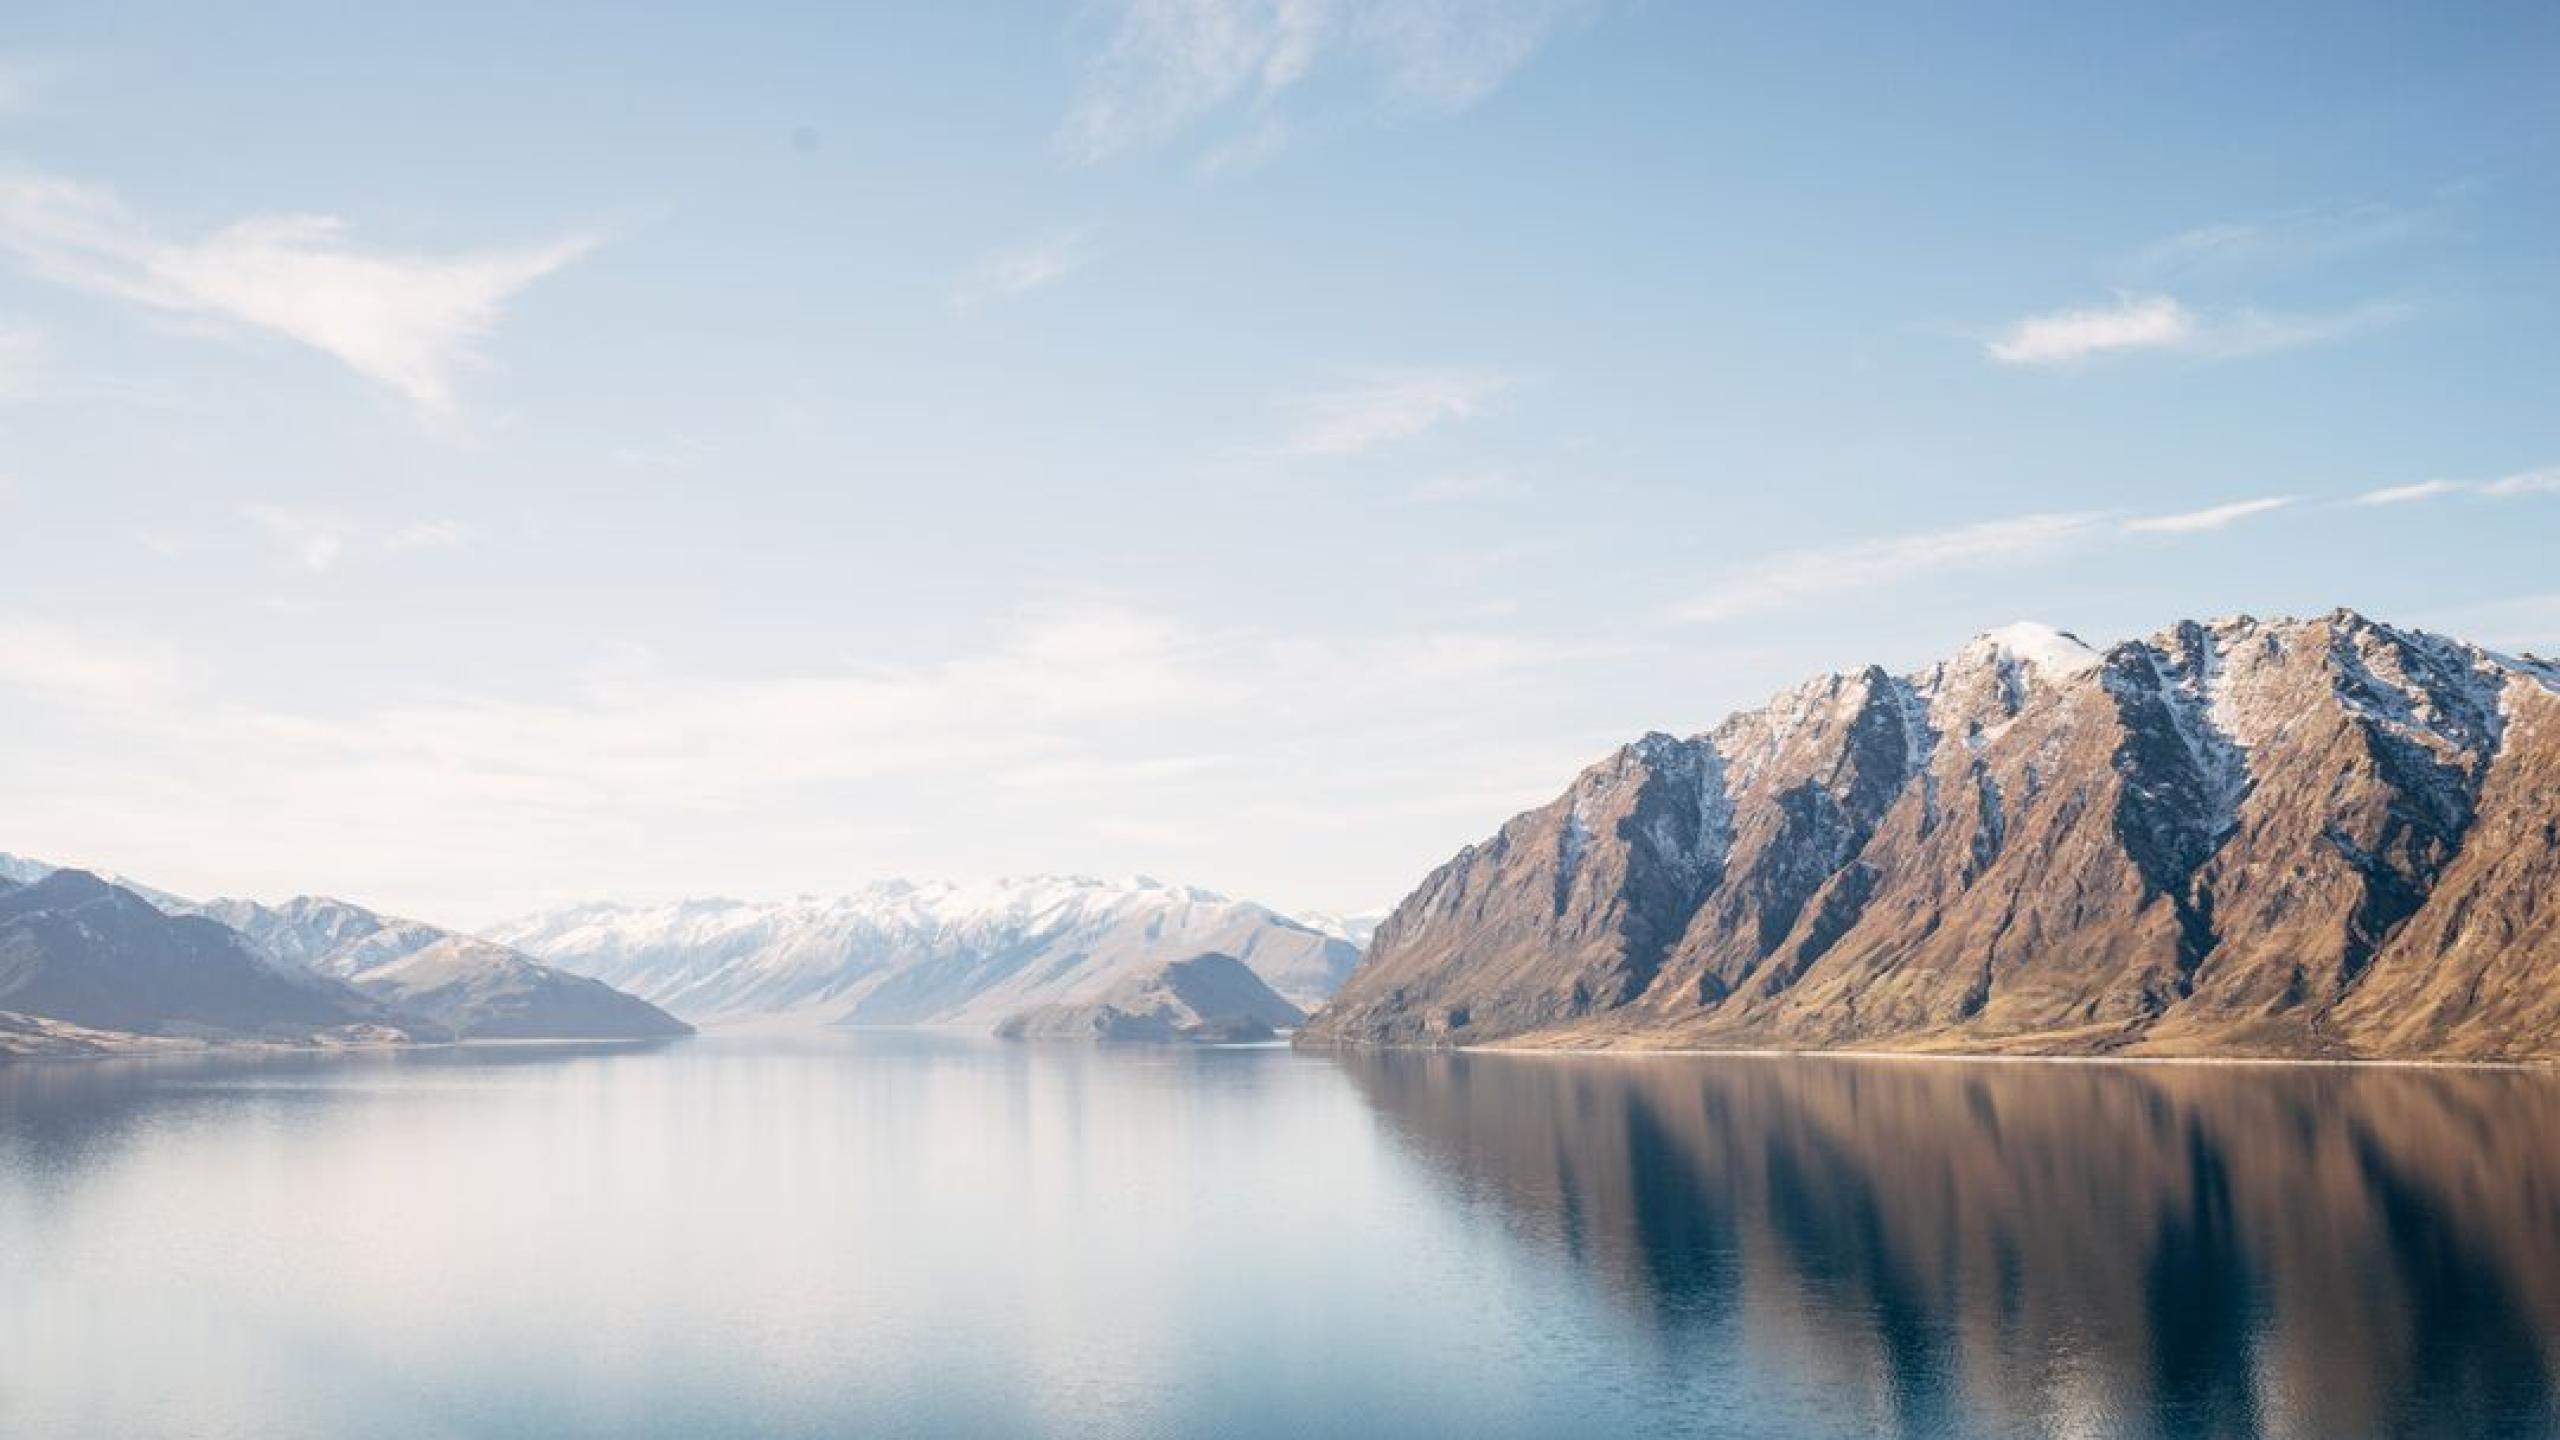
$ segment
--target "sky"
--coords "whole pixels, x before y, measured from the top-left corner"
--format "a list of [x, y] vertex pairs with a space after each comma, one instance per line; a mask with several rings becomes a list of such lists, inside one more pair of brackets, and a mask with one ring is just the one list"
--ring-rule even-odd
[[2001, 623], [2039, 619], [2103, 644], [2190, 617], [2357, 609], [2511, 650], [2560, 647], [2560, 7], [2517, 5], [1723, 6], [1602, 0], [1151, 0], [915, 6], [20, 4], [0, 33], [0, 849], [111, 869], [190, 895], [326, 893], [461, 925], [573, 900], [837, 893], [877, 879], [1143, 873], [1299, 908], [1371, 911], [1624, 740], [1693, 731], [1824, 670], [1920, 664]]

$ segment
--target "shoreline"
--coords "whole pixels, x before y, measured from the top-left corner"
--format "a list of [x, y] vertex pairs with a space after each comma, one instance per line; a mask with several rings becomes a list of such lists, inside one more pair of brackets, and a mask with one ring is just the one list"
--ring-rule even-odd
[[2560, 1059], [2499, 1060], [2248, 1056], [2094, 1055], [1900, 1051], [1868, 1049], [1748, 1048], [1731, 1047], [1608, 1047], [1510, 1046], [1493, 1044], [1449, 1047], [1347, 1046], [1339, 1048], [1551, 1058], [1607, 1057], [1622, 1058], [1835, 1059], [1864, 1061], [2149, 1066], [2186, 1066], [2459, 1069], [2560, 1072]]
[[442, 1041], [415, 1041], [330, 1045], [259, 1041], [202, 1041], [180, 1037], [136, 1036], [146, 1043], [127, 1048], [25, 1052], [0, 1051], [0, 1071], [14, 1065], [36, 1063], [304, 1056], [369, 1055], [477, 1048], [529, 1048], [583, 1046], [623, 1047], [653, 1045], [697, 1038], [698, 1032], [686, 1035], [633, 1037], [496, 1037]]

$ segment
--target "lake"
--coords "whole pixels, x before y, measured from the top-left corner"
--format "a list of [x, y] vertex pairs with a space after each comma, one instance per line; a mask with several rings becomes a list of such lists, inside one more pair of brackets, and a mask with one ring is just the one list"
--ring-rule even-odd
[[1746, 1058], [1291, 1053], [1283, 1048], [1093, 1050], [867, 1033], [708, 1038], [649, 1048], [503, 1048], [0, 1066], [0, 1433], [16, 1436], [997, 1435], [2530, 1435], [2560, 1432], [2560, 1075], [2531, 1072]]

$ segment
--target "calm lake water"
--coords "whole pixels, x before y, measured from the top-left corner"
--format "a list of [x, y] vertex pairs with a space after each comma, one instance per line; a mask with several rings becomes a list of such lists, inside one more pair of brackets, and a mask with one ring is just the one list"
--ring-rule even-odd
[[2534, 1435], [2560, 1430], [2560, 1076], [2533, 1073], [1682, 1058], [1589, 1059], [1022, 1047], [876, 1034], [813, 1039], [711, 1038], [640, 1050], [525, 1049], [0, 1067], [0, 1434], [42, 1436], [1003, 1434]]

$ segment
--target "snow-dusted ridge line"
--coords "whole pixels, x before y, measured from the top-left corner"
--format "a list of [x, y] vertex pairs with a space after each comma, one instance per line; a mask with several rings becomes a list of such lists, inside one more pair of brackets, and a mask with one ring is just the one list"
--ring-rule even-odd
[[720, 1020], [786, 1015], [814, 1022], [989, 1028], [1025, 1007], [1082, 1001], [1132, 967], [1214, 951], [1233, 955], [1302, 1007], [1321, 1000], [1358, 959], [1358, 943], [1254, 902], [1143, 876], [1114, 882], [1087, 875], [1040, 875], [970, 883], [883, 880], [848, 895], [772, 901], [682, 900], [643, 905], [591, 903], [536, 912], [483, 930], [489, 938], [641, 995], [691, 1019]]

